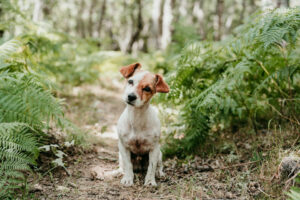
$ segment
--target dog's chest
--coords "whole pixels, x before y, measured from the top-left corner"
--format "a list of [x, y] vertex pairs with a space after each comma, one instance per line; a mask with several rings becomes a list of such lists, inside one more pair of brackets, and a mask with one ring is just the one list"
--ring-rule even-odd
[[137, 113], [139, 114], [129, 112], [127, 107], [120, 117], [118, 124], [118, 133], [120, 140], [127, 149], [133, 153], [138, 155], [142, 155], [148, 153], [153, 150], [155, 146], [159, 143], [160, 131], [160, 123], [155, 111], [151, 107], [143, 113]]
[[148, 134], [147, 135], [140, 132], [141, 133], [134, 134], [136, 133], [131, 133], [127, 135], [126, 134], [124, 138], [123, 136], [123, 140], [124, 142], [126, 147], [133, 153], [138, 155], [142, 155], [148, 153], [152, 150], [153, 150], [155, 142], [155, 138], [154, 135]]

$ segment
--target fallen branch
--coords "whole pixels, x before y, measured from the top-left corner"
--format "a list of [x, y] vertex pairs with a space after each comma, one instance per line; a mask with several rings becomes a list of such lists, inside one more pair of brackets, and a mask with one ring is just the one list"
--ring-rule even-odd
[[212, 169], [217, 170], [230, 169], [231, 168], [243, 166], [253, 164], [259, 162], [259, 160], [255, 161], [253, 161], [245, 163], [241, 163], [230, 166], [224, 167], [214, 168]]

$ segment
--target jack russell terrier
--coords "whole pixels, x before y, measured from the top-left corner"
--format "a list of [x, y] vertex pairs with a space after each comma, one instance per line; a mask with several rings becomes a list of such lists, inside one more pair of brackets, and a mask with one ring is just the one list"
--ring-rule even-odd
[[141, 63], [136, 63], [121, 68], [120, 73], [126, 78], [127, 82], [123, 98], [127, 105], [120, 117], [117, 126], [119, 141], [118, 140], [119, 154], [119, 167], [118, 172], [124, 174], [120, 184], [130, 186], [133, 184], [134, 175], [133, 173], [135, 169], [138, 169], [141, 159], [147, 159], [146, 163], [148, 164], [146, 177], [145, 178], [145, 185], [149, 185], [156, 186], [155, 175], [164, 176], [162, 160], [162, 154], [160, 150], [160, 145], [159, 143], [161, 128], [160, 122], [155, 109], [150, 104], [151, 97], [158, 92], [165, 93], [169, 93], [169, 87], [161, 75], [151, 73], [141, 69]]

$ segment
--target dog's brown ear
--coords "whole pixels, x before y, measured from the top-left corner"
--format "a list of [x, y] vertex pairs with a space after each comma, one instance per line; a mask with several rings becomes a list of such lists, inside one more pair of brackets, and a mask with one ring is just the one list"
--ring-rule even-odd
[[167, 93], [169, 92], [169, 87], [165, 81], [164, 81], [162, 76], [158, 74], [156, 74], [156, 80], [157, 78], [156, 87], [156, 92]]
[[135, 70], [139, 69], [141, 68], [141, 64], [139, 63], [133, 63], [135, 64], [131, 64], [127, 66], [123, 66], [120, 70], [120, 72], [126, 79], [130, 77], [134, 74]]

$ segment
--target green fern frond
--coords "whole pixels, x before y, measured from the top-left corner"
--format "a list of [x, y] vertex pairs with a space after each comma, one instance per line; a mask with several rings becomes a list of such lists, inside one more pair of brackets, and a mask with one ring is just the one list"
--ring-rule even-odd
[[[168, 141], [173, 148], [178, 149], [173, 152], [178, 152], [184, 149], [196, 149], [209, 134], [209, 129], [212, 125], [227, 128], [251, 125], [255, 131], [257, 123], [261, 123], [260, 126], [267, 126], [266, 122], [271, 118], [274, 119], [277, 114], [273, 112], [274, 108], [280, 111], [280, 100], [287, 98], [297, 99], [299, 95], [299, 51], [300, 7], [289, 9], [278, 9], [259, 15], [241, 27], [235, 36], [221, 42], [198, 42], [187, 45], [183, 50], [177, 62], [176, 73], [171, 75], [168, 81], [174, 89], [167, 95], [166, 99], [171, 101], [182, 108], [182, 122], [185, 126], [185, 137], [179, 141], [181, 145], [172, 145], [172, 141]], [[300, 107], [299, 102], [294, 101], [293, 103], [286, 103], [285, 113], [298, 113]], [[197, 141], [196, 146], [192, 141]], [[300, 117], [294, 114], [294, 118]]]
[[62, 102], [54, 98], [50, 92], [46, 90], [38, 83], [37, 84], [33, 78], [29, 75], [17, 73], [12, 73], [7, 76], [0, 77], [0, 110], [2, 111], [0, 115], [0, 122], [14, 122], [14, 121], [26, 123], [33, 127], [37, 127], [40, 129], [47, 125], [53, 119], [59, 122], [59, 118], [63, 117], [63, 113], [61, 107]]
[[22, 46], [22, 44], [19, 40], [15, 39], [11, 39], [13, 40], [10, 40], [6, 42], [0, 46], [0, 57], [1, 59], [5, 59], [9, 57], [10, 57], [11, 54], [16, 53], [18, 49]]
[[[0, 178], [0, 191], [7, 191], [8, 193], [12, 192], [12, 188], [19, 188], [21, 187], [20, 183], [22, 183], [24, 179], [23, 171], [30, 171], [30, 165], [34, 165], [38, 152], [37, 143], [33, 133], [32, 129], [27, 125], [23, 123], [14, 122], [12, 123], [0, 123]], [[0, 193], [0, 198], [2, 194], [3, 195], [7, 195], [7, 193]]]

